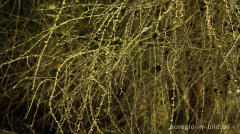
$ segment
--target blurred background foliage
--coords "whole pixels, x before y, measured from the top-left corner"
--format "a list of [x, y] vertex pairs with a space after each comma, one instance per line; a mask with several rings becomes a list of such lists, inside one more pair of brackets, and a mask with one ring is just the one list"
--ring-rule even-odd
[[[54, 0], [0, 0], [0, 124], [0, 133], [101, 133], [105, 134], [120, 133], [126, 134], [173, 133], [219, 133], [236, 134], [240, 128], [239, 100], [240, 88], [240, 56], [239, 52], [240, 22], [240, 2], [236, 0], [187, 0], [103, 0], [64, 0], [60, 1]], [[175, 125], [206, 125], [212, 124], [230, 127], [226, 129], [168, 129]]]

